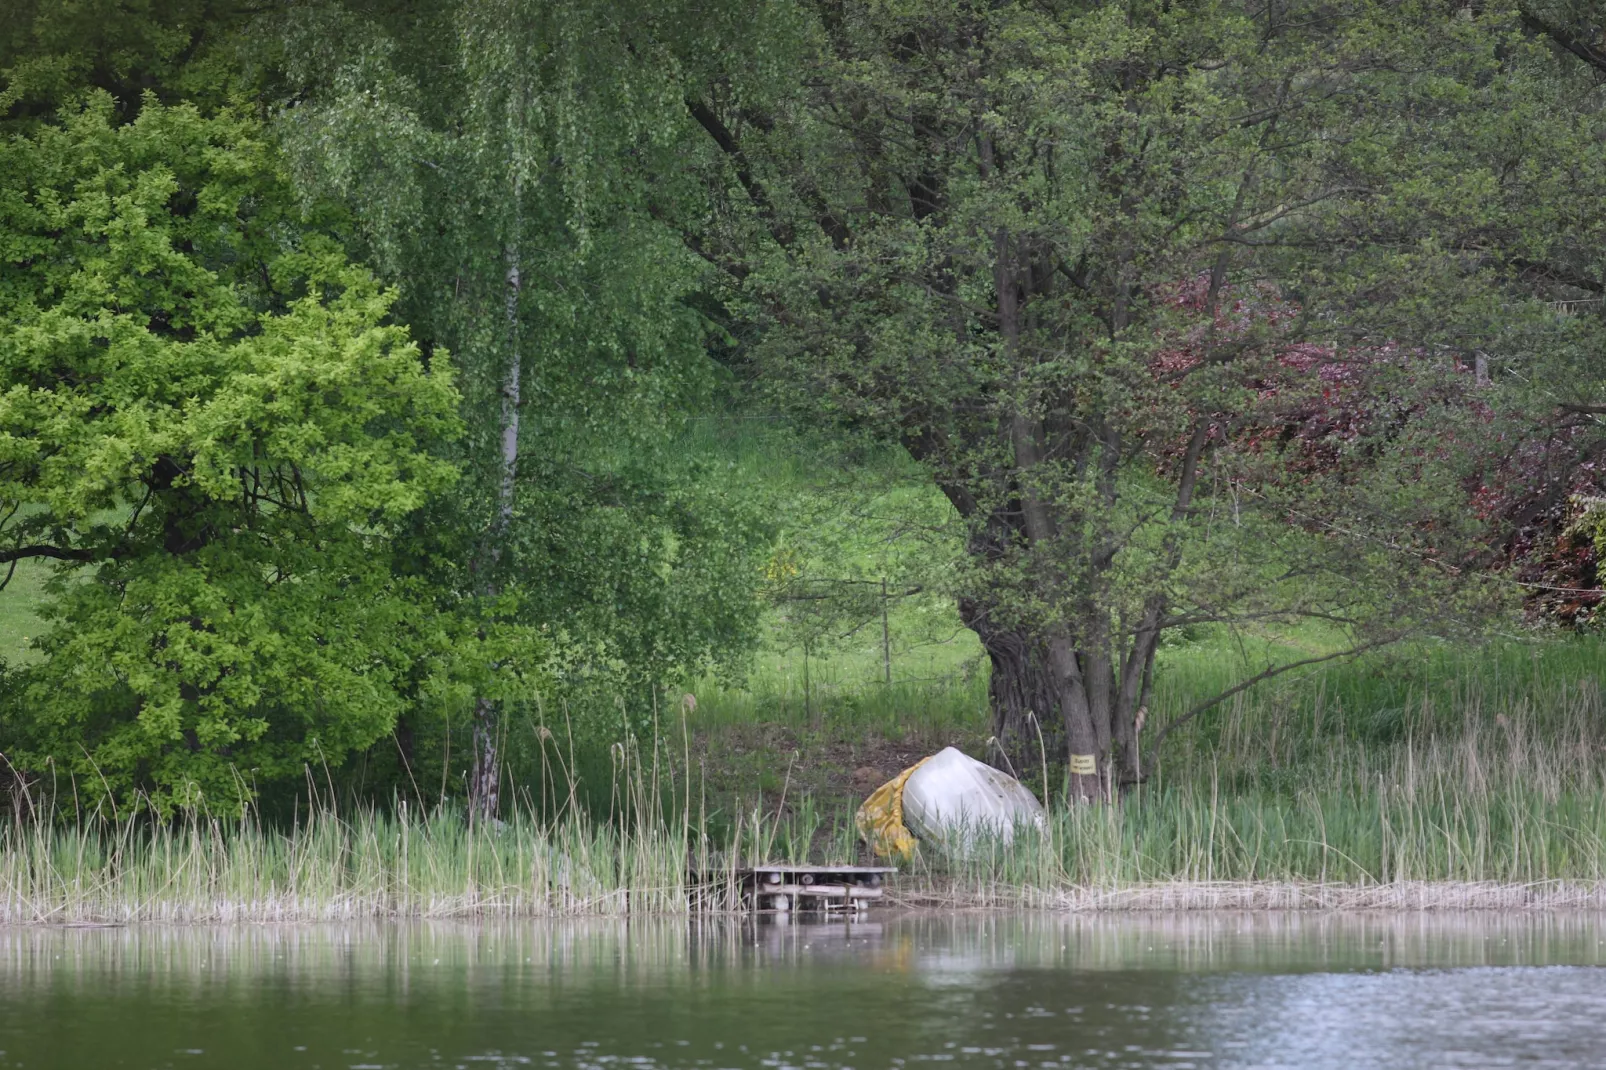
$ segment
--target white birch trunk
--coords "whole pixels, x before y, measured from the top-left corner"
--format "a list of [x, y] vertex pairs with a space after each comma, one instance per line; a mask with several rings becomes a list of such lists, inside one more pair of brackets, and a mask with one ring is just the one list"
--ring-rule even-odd
[[[522, 373], [519, 322], [519, 305], [522, 286], [518, 242], [515, 237], [505, 248], [505, 315], [509, 338], [509, 350], [500, 393], [499, 432], [499, 477], [497, 509], [488, 537], [485, 557], [491, 566], [485, 593], [489, 598], [499, 594], [495, 578], [512, 520], [519, 447], [519, 411]], [[483, 695], [476, 700], [473, 730], [473, 763], [470, 782], [470, 805], [473, 816], [485, 819], [495, 818], [499, 803], [498, 711], [495, 701]], [[515, 183], [515, 199], [519, 188]]]

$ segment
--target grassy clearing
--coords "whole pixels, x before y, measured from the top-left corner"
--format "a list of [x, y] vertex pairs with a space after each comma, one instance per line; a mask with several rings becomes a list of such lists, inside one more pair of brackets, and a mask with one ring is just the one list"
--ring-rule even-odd
[[953, 564], [961, 552], [962, 536], [950, 505], [905, 454], [830, 440], [813, 441], [762, 418], [718, 417], [693, 421], [683, 444], [784, 520], [765, 580], [774, 604], [765, 621], [761, 648], [737, 678], [704, 679], [687, 685], [699, 700], [700, 723], [750, 724], [760, 720], [797, 726], [812, 725], [848, 709], [850, 718], [874, 720], [883, 711], [907, 712], [910, 699], [962, 692], [973, 697], [984, 659], [977, 641], [958, 619], [951, 592]]

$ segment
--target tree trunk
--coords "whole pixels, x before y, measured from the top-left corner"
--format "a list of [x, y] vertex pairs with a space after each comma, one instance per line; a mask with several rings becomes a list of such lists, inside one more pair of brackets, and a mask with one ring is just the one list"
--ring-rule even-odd
[[1117, 765], [1113, 774], [1118, 789], [1127, 789], [1137, 784], [1141, 774], [1139, 759], [1137, 713], [1148, 701], [1156, 648], [1155, 635], [1140, 630], [1127, 654], [1116, 695], [1112, 727]]
[[1102, 781], [1106, 753], [1100, 744], [1100, 735], [1084, 674], [1077, 653], [1067, 637], [1058, 634], [1048, 640], [1049, 661], [1060, 693], [1060, 709], [1065, 728], [1068, 764], [1067, 790], [1069, 802], [1093, 803], [1107, 795]]
[[[489, 599], [499, 594], [498, 575], [503, 543], [509, 532], [513, 515], [519, 445], [519, 411], [522, 375], [519, 322], [521, 279], [519, 244], [515, 237], [505, 248], [505, 315], [509, 338], [509, 348], [500, 395], [497, 511], [488, 534], [486, 552], [481, 557], [490, 563], [490, 575], [484, 591]], [[494, 818], [498, 810], [500, 777], [497, 703], [484, 695], [475, 700], [472, 763], [469, 788], [471, 814], [481, 818]], [[515, 202], [522, 192], [517, 181], [514, 188]]]
[[990, 626], [984, 607], [966, 598], [960, 602], [961, 618], [979, 637], [990, 662], [989, 700], [995, 744], [986, 756], [989, 762], [1018, 777], [1047, 764], [1059, 768], [1065, 744], [1059, 697], [1043, 643], [1021, 633]]
[[472, 766], [470, 772], [469, 791], [471, 816], [480, 819], [493, 819], [498, 811], [500, 771], [497, 749], [498, 720], [495, 700], [482, 696], [476, 699], [472, 735]]
[[[1094, 705], [1102, 693], [1089, 685], [1068, 632], [1061, 626], [1025, 646], [1028, 652], [1042, 651], [1054, 708], [1060, 714], [1069, 760], [1068, 786], [1071, 799], [1091, 801], [1102, 796], [1101, 773], [1108, 747], [1108, 701]], [[1043, 465], [1042, 425], [1029, 396], [1017, 397], [1007, 428], [1013, 461], [1011, 480], [1023, 534], [1035, 555], [1053, 554], [1058, 528], [1049, 502], [1043, 498], [1040, 482]], [[994, 233], [994, 280], [1000, 334], [1006, 351], [1018, 367], [1025, 367], [1021, 344], [1023, 301], [1031, 270], [1024, 251], [1005, 228]], [[993, 164], [990, 136], [980, 140], [984, 176]], [[1023, 381], [1015, 386], [1025, 392], [1028, 385]]]

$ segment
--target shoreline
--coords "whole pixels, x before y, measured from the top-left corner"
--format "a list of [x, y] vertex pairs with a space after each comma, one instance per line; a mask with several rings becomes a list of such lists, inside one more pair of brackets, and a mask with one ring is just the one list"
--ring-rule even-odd
[[[1527, 883], [1418, 881], [1365, 885], [1284, 881], [1176, 881], [1118, 887], [966, 888], [945, 880], [906, 882], [889, 885], [885, 899], [854, 923], [907, 914], [1027, 913], [1055, 916], [1348, 914], [1526, 913], [1606, 911], [1606, 881], [1553, 880]], [[702, 920], [773, 916], [745, 909], [662, 909], [669, 890], [659, 889], [650, 897], [660, 906], [631, 909], [629, 892], [616, 891], [587, 902], [542, 900], [503, 892], [472, 892], [404, 905], [386, 896], [349, 896], [333, 902], [282, 897], [251, 900], [177, 901], [153, 897], [135, 907], [83, 902], [35, 910], [13, 895], [0, 902], [0, 929], [91, 929], [149, 925], [254, 926], [284, 924], [433, 921], [476, 923], [664, 919]], [[791, 920], [838, 924], [850, 920], [840, 915], [791, 914]]]
[[1388, 912], [1606, 910], [1606, 881], [1557, 880], [1519, 883], [1487, 881], [1408, 881], [1374, 884], [1360, 884], [1289, 881], [1168, 881], [1117, 887], [1076, 886], [1019, 890], [1015, 902], [1005, 902], [1009, 891], [992, 902], [964, 902], [961, 895], [946, 895], [935, 889], [902, 896], [889, 890], [888, 901], [912, 908], [972, 909], [978, 906], [1072, 914], [1193, 913], [1317, 913], [1363, 911]]

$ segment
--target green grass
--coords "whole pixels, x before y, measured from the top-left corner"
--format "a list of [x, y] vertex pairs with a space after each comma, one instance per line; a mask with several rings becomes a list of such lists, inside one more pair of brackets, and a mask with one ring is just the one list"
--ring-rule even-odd
[[48, 574], [46, 566], [27, 561], [18, 562], [16, 572], [9, 583], [0, 593], [0, 661], [19, 664], [29, 660], [32, 655], [27, 644], [29, 639], [40, 634], [44, 626], [37, 614], [38, 605], [43, 596], [43, 587]]
[[19, 820], [5, 833], [0, 854], [0, 921], [43, 923], [159, 921], [165, 922], [330, 920], [377, 916], [522, 916], [684, 912], [687, 908], [688, 840], [675, 830], [659, 826], [638, 834], [579, 818], [549, 828], [516, 816], [502, 827], [472, 826], [445, 809], [422, 817], [403, 808], [394, 816], [367, 809], [344, 820], [326, 812], [282, 833], [251, 824], [191, 819], [172, 825], [149, 826], [88, 820], [67, 825]]
[[[827, 710], [839, 695], [865, 700], [864, 684], [891, 679], [892, 684], [936, 692], [975, 679], [983, 657], [974, 636], [959, 622], [952, 597], [953, 569], [963, 541], [950, 505], [905, 455], [884, 449], [809, 438], [762, 419], [712, 418], [693, 421], [681, 447], [704, 458], [728, 481], [764, 501], [783, 526], [767, 574], [774, 605], [764, 621], [761, 648], [738, 679], [692, 681], [704, 718], [745, 722], [756, 710], [764, 720], [808, 721], [816, 695]], [[884, 632], [880, 593], [883, 580], [888, 593]]]
[[[1606, 903], [1598, 883], [1606, 880], [1606, 706], [1600, 694], [1606, 642], [1596, 636], [1548, 637], [1473, 644], [1414, 643], [1345, 663], [1330, 663], [1278, 677], [1203, 714], [1167, 739], [1153, 780], [1115, 806], [1054, 808], [1050, 836], [969, 859], [922, 857], [903, 893], [913, 901], [1139, 908], [1205, 906], [1503, 906]], [[1249, 637], [1207, 631], [1161, 652], [1149, 738], [1169, 720], [1269, 663], [1331, 650], [1321, 632], [1265, 632]], [[985, 731], [985, 677], [928, 691], [881, 685], [860, 657], [857, 680], [823, 696], [817, 718], [839, 735], [927, 731], [933, 722]], [[713, 699], [721, 719], [774, 715], [753, 697], [724, 692]], [[796, 672], [766, 681], [770, 695], [796, 694]]]
[[[1416, 652], [1401, 659], [1326, 668], [1306, 679], [1246, 694], [1179, 734], [1154, 780], [1115, 805], [1052, 807], [1049, 828], [954, 859], [928, 847], [890, 889], [904, 903], [1123, 909], [1218, 907], [1606, 906], [1606, 709], [1597, 680], [1603, 643], [1579, 641]], [[471, 825], [452, 807], [324, 807], [281, 828], [189, 815], [169, 824], [88, 817], [32, 820], [22, 810], [0, 832], [0, 921], [275, 920], [392, 916], [524, 916], [591, 913], [671, 913], [732, 907], [728, 896], [696, 899], [686, 877], [762, 861], [849, 861], [857, 856], [849, 806], [802, 788], [791, 769], [810, 755], [789, 756], [781, 794], [752, 790], [735, 801], [710, 799], [704, 772], [672, 757], [691, 749], [686, 738], [624, 749], [610, 766], [606, 806], [535, 817], [531, 792], [503, 826]], [[1216, 686], [1208, 671], [1176, 669], [1178, 695]]]
[[[1479, 711], [1499, 711], [1490, 720], [1467, 718], [1454, 732], [1429, 698], [1408, 719], [1401, 738], [1387, 743], [1323, 736], [1318, 747], [1290, 762], [1295, 748], [1271, 741], [1268, 722], [1284, 714], [1272, 704], [1245, 703], [1232, 719], [1241, 731], [1217, 751], [1199, 747], [1163, 765], [1163, 775], [1119, 806], [1057, 809], [1048, 838], [973, 862], [945, 865], [951, 879], [973, 899], [1136, 906], [1357, 904], [1518, 905], [1534, 902], [1601, 902], [1606, 860], [1606, 723], [1598, 689], [1555, 678], [1541, 683], [1539, 693], [1510, 706], [1472, 677], [1459, 683]], [[1236, 886], [1223, 900], [1222, 885]]]

